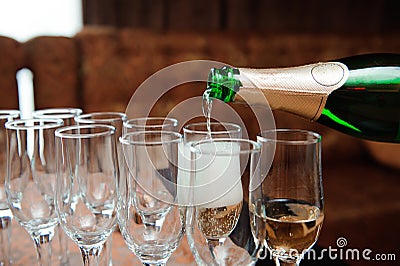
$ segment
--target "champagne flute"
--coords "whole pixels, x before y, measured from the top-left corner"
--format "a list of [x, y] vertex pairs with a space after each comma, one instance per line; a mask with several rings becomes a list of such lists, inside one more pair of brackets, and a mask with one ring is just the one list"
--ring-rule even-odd
[[48, 108], [44, 109], [36, 110], [32, 113], [33, 118], [49, 118], [62, 119], [64, 123], [64, 126], [68, 126], [76, 124], [74, 118], [80, 115], [81, 115], [83, 111], [79, 108], [65, 107], [63, 108]]
[[19, 117], [19, 111], [15, 110], [0, 110], [0, 176], [0, 265], [4, 265], [6, 266], [10, 265], [11, 259], [10, 249], [11, 241], [10, 236], [11, 230], [11, 226], [12, 214], [7, 201], [5, 190], [6, 167], [7, 163], [6, 157], [7, 141], [5, 123], [13, 120]]
[[[134, 132], [147, 131], [177, 131], [178, 122], [176, 119], [167, 117], [140, 117], [138, 118], [133, 118], [126, 120], [123, 124], [123, 135]], [[127, 181], [123, 179], [125, 179], [128, 174], [123, 174], [120, 179], [120, 184], [119, 188], [121, 192], [120, 195], [127, 195], [123, 190], [127, 190]], [[121, 204], [127, 201], [125, 200], [121, 200], [120, 203]], [[122, 169], [127, 169], [127, 167], [123, 166]], [[124, 159], [120, 160], [123, 161]]]
[[55, 202], [60, 224], [64, 231], [79, 247], [81, 251], [84, 265], [98, 265], [99, 259], [103, 246], [116, 227], [117, 193], [117, 179], [119, 171], [115, 139], [115, 128], [108, 125], [92, 124], [94, 125], [78, 125], [61, 128], [55, 132], [57, 148], [57, 177]]
[[255, 178], [250, 181], [250, 216], [253, 236], [261, 245], [265, 245], [271, 253], [277, 265], [298, 265], [304, 255], [314, 244], [318, 239], [324, 218], [321, 165], [321, 138], [319, 134], [305, 130], [285, 129], [262, 131], [256, 140], [262, 145], [261, 174], [259, 179]]
[[[215, 122], [210, 123], [204, 122], [191, 123], [186, 125], [183, 127], [184, 139], [184, 143], [181, 145], [179, 154], [178, 189], [178, 195], [180, 204], [184, 206], [188, 206], [190, 198], [190, 177], [191, 167], [190, 144], [193, 142], [210, 138], [212, 139], [219, 138], [242, 138], [242, 127], [236, 124], [225, 122]], [[198, 265], [204, 264], [207, 259], [208, 248], [206, 247], [204, 251], [200, 250], [206, 246], [204, 245], [197, 245], [202, 241], [202, 237], [200, 233], [196, 231], [196, 227], [191, 227], [190, 224], [186, 224], [186, 235], [190, 249]], [[187, 212], [193, 212], [194, 210], [192, 207], [185, 207], [185, 218]]]
[[141, 261], [145, 265], [165, 265], [171, 255], [179, 245], [184, 233], [184, 223], [177, 200], [177, 174], [178, 146], [182, 139], [180, 133], [168, 131], [140, 131], [129, 133], [120, 138], [123, 148], [127, 170], [125, 172], [129, 175], [126, 179], [127, 185], [126, 195], [119, 197], [126, 201], [119, 205], [119, 226], [125, 242], [129, 248]]
[[[123, 168], [121, 164], [123, 160], [122, 149], [118, 139], [123, 133], [123, 125], [127, 118], [125, 114], [120, 112], [93, 112], [91, 113], [83, 114], [76, 117], [75, 118], [76, 123], [81, 125], [88, 124], [104, 124], [112, 126], [116, 129], [114, 137], [116, 143], [117, 151], [117, 157], [119, 164], [119, 174], [118, 178], [124, 178], [126, 174], [123, 174]], [[104, 266], [112, 266], [112, 237], [109, 237], [104, 246], [104, 250], [102, 253], [100, 260], [100, 264]], [[119, 204], [123, 201], [119, 200], [117, 204]], [[123, 184], [123, 182], [119, 182], [117, 183]]]
[[122, 135], [123, 128], [123, 124], [126, 120], [127, 118], [125, 114], [120, 112], [94, 112], [90, 113], [82, 114], [76, 117], [75, 118], [76, 123], [80, 125], [83, 124], [101, 124], [110, 125], [114, 127], [115, 127], [115, 134], [114, 136], [116, 140], [116, 142], [118, 142], [118, 138]]
[[212, 138], [210, 139], [221, 138], [242, 138], [242, 130], [241, 126], [233, 123], [223, 122], [212, 122], [209, 124], [206, 122], [199, 122], [197, 123], [192, 123], [188, 124], [183, 127], [184, 139], [180, 146], [179, 158], [178, 185], [178, 196], [181, 204], [186, 205], [188, 198], [190, 188], [189, 183], [190, 179], [191, 165], [190, 146], [192, 142]]
[[188, 143], [205, 139], [209, 138], [211, 135], [211, 138], [242, 138], [242, 130], [241, 126], [233, 123], [225, 122], [220, 122], [214, 121], [209, 124], [206, 122], [201, 122], [188, 124], [184, 126], [183, 130], [185, 143]]
[[7, 165], [6, 188], [7, 199], [11, 210], [16, 221], [29, 233], [35, 244], [38, 260], [40, 265], [51, 265], [51, 240], [53, 239], [58, 221], [55, 211], [54, 200], [56, 163], [55, 160], [55, 142], [54, 133], [64, 122], [60, 119], [29, 119], [27, 120], [17, 120], [6, 122], [7, 136]]
[[[124, 122], [123, 133], [124, 134], [141, 131], [172, 131], [179, 132], [178, 124], [179, 124], [177, 119], [170, 117], [162, 117], [156, 116], [154, 117], [143, 117], [131, 118]], [[184, 262], [180, 258], [187, 256], [187, 252], [189, 249], [188, 243], [185, 234], [182, 239], [179, 247], [173, 253], [168, 261], [173, 264], [178, 260], [180, 265]], [[181, 214], [184, 215], [184, 211], [181, 207]], [[122, 181], [121, 184], [125, 184], [127, 183]], [[189, 261], [192, 263], [192, 260]], [[179, 170], [178, 175], [179, 177]], [[179, 192], [179, 185], [178, 190]]]
[[201, 260], [196, 260], [200, 265], [253, 265], [257, 262], [258, 247], [254, 243], [248, 233], [248, 211], [245, 207], [248, 197], [248, 181], [251, 177], [259, 175], [258, 163], [260, 154], [260, 145], [256, 142], [246, 139], [217, 138], [197, 141], [190, 144], [191, 157], [192, 161], [191, 167], [192, 171], [190, 178], [191, 191], [189, 204], [193, 207], [187, 212], [186, 220], [188, 239], [193, 239], [191, 244]]
[[[82, 109], [78, 108], [69, 108], [49, 108], [37, 110], [33, 111], [32, 116], [39, 119], [47, 118], [62, 119], [64, 124], [62, 125], [67, 126], [76, 124], [74, 118], [82, 114]], [[70, 255], [67, 238], [65, 234], [61, 228], [57, 225], [57, 234], [59, 246], [57, 251], [53, 247], [53, 254], [54, 251], [58, 252], [58, 260], [61, 265], [70, 265]]]
[[141, 118], [136, 118], [128, 119], [128, 120], [124, 122], [123, 133], [124, 134], [131, 132], [140, 131], [162, 131], [160, 130], [169, 131], [175, 131], [178, 125], [178, 121], [176, 119], [167, 117], [139, 117]]

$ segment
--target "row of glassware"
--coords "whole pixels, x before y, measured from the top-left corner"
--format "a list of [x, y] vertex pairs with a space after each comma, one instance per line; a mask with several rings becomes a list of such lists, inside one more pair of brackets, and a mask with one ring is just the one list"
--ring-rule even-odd
[[[320, 158], [320, 135], [302, 130], [272, 130], [262, 132], [255, 141], [242, 138], [242, 128], [236, 124], [220, 122], [187, 124], [180, 132], [177, 119], [154, 117], [128, 119], [124, 113], [106, 112], [82, 114], [82, 110], [74, 108], [36, 110], [32, 119], [18, 120], [18, 111], [0, 111], [3, 163], [1, 169], [5, 178], [1, 180], [1, 217], [3, 232], [12, 216], [27, 231], [35, 242], [39, 264], [51, 265], [51, 256], [56, 256], [60, 264], [69, 265], [69, 254], [65, 234], [80, 247], [84, 265], [112, 265], [110, 236], [118, 227], [129, 249], [146, 265], [164, 265], [177, 248], [185, 235], [197, 265], [251, 265], [271, 254], [273, 259], [298, 263], [303, 255], [317, 240], [323, 219], [323, 203]], [[49, 246], [53, 238], [60, 243], [60, 254], [52, 254]], [[8, 265], [10, 251], [3, 248], [3, 264]]]

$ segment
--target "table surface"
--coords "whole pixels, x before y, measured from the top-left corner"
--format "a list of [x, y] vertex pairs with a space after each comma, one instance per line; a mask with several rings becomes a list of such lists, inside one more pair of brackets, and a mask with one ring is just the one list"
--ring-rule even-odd
[[[28, 233], [14, 220], [12, 223], [11, 246], [12, 266], [24, 265], [34, 265], [37, 260], [33, 242]], [[127, 247], [120, 232], [114, 232], [112, 236], [112, 261], [114, 266], [123, 265], [142, 265], [138, 259]], [[167, 265], [196, 265], [193, 257], [191, 253], [185, 237], [182, 240], [181, 244], [171, 257], [167, 263]], [[77, 245], [70, 239], [68, 241], [68, 245], [70, 253], [69, 260], [70, 258], [70, 265], [83, 265], [82, 259]], [[59, 248], [55, 237], [52, 244], [55, 249]], [[56, 265], [58, 263], [52, 263], [52, 265]], [[52, 262], [55, 262], [53, 257]]]

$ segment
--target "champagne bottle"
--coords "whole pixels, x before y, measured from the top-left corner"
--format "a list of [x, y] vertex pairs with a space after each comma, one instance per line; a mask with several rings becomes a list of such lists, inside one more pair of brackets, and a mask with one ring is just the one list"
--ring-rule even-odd
[[[272, 110], [281, 110], [295, 114], [353, 136], [375, 141], [400, 143], [400, 54], [365, 54], [340, 59], [329, 62], [324, 62], [295, 67], [271, 69], [258, 69], [226, 67], [219, 69], [211, 69], [208, 79], [207, 88], [203, 96], [210, 99], [215, 98], [227, 102], [243, 102], [249, 105], [265, 104], [266, 98]], [[265, 97], [261, 97], [256, 91], [261, 91]]]

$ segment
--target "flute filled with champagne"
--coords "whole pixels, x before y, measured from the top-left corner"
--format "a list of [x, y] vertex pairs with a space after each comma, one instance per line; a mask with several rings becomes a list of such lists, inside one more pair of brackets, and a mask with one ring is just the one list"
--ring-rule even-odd
[[277, 200], [272, 200], [265, 202], [259, 199], [249, 206], [252, 229], [256, 238], [265, 245], [269, 247], [274, 253], [288, 253], [294, 250], [299, 253], [305, 252], [317, 241], [322, 225], [324, 217], [322, 209], [305, 202], [289, 199], [281, 199]]
[[190, 143], [191, 172], [190, 179], [189, 202], [193, 205], [188, 208], [186, 219], [186, 231], [189, 244], [198, 265], [254, 265], [257, 259], [258, 249], [263, 247], [255, 245], [250, 230], [248, 211], [248, 182], [249, 176], [256, 176], [260, 173], [257, 167], [260, 154], [260, 144], [251, 140], [236, 138], [207, 138]]
[[[258, 244], [266, 246], [271, 253], [277, 265], [299, 265], [303, 256], [317, 241], [321, 230], [324, 218], [321, 161], [321, 136], [316, 133], [304, 130], [279, 129], [275, 130], [268, 130], [261, 132], [257, 139], [261, 146], [260, 179], [254, 178], [250, 180], [250, 204], [249, 209], [252, 233]], [[274, 154], [271, 164], [267, 164], [268, 153]]]

